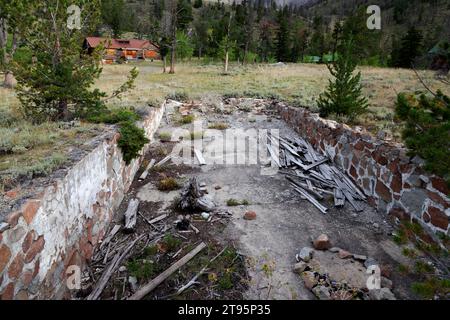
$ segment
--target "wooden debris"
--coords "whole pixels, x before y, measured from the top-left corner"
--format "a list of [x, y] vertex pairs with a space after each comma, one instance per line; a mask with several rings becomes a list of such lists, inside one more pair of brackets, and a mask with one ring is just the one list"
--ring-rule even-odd
[[[270, 154], [271, 162], [274, 163], [284, 170], [288, 171], [281, 171], [291, 183], [295, 191], [299, 193], [301, 198], [309, 201], [322, 212], [326, 213], [328, 209], [317, 200], [323, 200], [325, 195], [334, 197], [334, 207], [343, 207], [347, 200], [357, 213], [363, 210], [360, 201], [365, 201], [367, 198], [364, 194], [349, 177], [330, 163], [330, 157], [325, 151], [325, 154], [320, 154], [315, 151], [311, 144], [302, 138], [280, 137], [278, 142], [274, 137], [268, 136], [267, 148]], [[277, 155], [275, 150], [279, 151]]]
[[194, 152], [196, 156], [198, 161], [199, 161], [200, 166], [206, 165], [206, 162], [201, 151], [197, 149], [194, 148]]
[[207, 246], [203, 241], [196, 248], [179, 260], [166, 270], [140, 289], [134, 294], [127, 300], [140, 300], [143, 298], [169, 277], [192, 259]]
[[128, 205], [127, 211], [125, 213], [125, 225], [124, 230], [129, 232], [134, 230], [137, 220], [137, 213], [139, 205], [139, 200], [135, 199], [131, 199]]
[[188, 283], [180, 288], [177, 292], [176, 295], [179, 295], [189, 288], [193, 285], [198, 284], [197, 279], [201, 277], [208, 269], [209, 265], [215, 261], [218, 257], [220, 257], [227, 248], [226, 246], [225, 248], [221, 250], [218, 254], [207, 263]]
[[85, 299], [89, 300], [97, 300], [100, 296], [107, 285], [108, 282], [112, 275], [119, 267], [121, 263], [124, 259], [130, 252], [136, 243], [147, 235], [142, 235], [137, 238], [130, 244], [121, 252], [117, 253], [113, 259], [105, 270], [100, 278], [97, 282], [93, 290], [90, 295]]
[[114, 237], [120, 229], [121, 227], [121, 225], [115, 225], [111, 231], [108, 235], [103, 241], [100, 246], [100, 248], [102, 248], [108, 244]]
[[155, 159], [152, 159], [144, 171], [139, 178], [140, 181], [145, 180], [148, 175], [149, 172], [154, 165], [155, 165], [156, 161]]

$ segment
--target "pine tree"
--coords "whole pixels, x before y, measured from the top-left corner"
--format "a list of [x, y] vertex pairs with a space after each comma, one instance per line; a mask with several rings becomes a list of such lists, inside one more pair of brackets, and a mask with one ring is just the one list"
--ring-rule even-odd
[[405, 68], [409, 68], [413, 67], [414, 62], [417, 57], [421, 54], [422, 44], [423, 38], [420, 31], [413, 26], [408, 30], [406, 36], [402, 38], [401, 43], [401, 47], [399, 53], [399, 60], [394, 64], [398, 67]]
[[278, 21], [279, 27], [277, 35], [277, 49], [276, 56], [278, 61], [282, 62], [286, 62], [290, 60], [290, 33], [288, 21], [286, 14], [284, 10], [279, 13], [278, 17]]
[[329, 81], [329, 85], [326, 91], [320, 95], [317, 103], [320, 110], [320, 115], [325, 117], [334, 114], [340, 116], [347, 116], [351, 122], [359, 115], [367, 111], [368, 104], [367, 100], [362, 94], [362, 90], [360, 82], [361, 78], [360, 71], [355, 75], [353, 74], [357, 64], [353, 58], [353, 39], [344, 40], [338, 51], [338, 57], [336, 62], [327, 66], [334, 79]]

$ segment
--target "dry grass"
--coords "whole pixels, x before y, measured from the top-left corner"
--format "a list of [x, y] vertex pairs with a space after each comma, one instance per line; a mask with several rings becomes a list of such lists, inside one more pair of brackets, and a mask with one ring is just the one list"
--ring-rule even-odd
[[[229, 75], [223, 75], [221, 64], [204, 64], [194, 61], [190, 63], [178, 64], [175, 75], [163, 74], [160, 62], [138, 64], [140, 74], [136, 82], [136, 88], [124, 96], [122, 100], [114, 99], [109, 102], [114, 106], [132, 106], [138, 109], [160, 104], [166, 96], [182, 92], [187, 93], [190, 99], [202, 100], [206, 96], [217, 96], [221, 95], [236, 96], [242, 95], [258, 97], [278, 97], [295, 105], [307, 107], [316, 110], [316, 99], [328, 84], [329, 72], [324, 65], [304, 64], [289, 64], [283, 68], [266, 65], [251, 65], [247, 66], [231, 65]], [[32, 126], [21, 119], [18, 101], [13, 90], [0, 88], [0, 127], [1, 131], [0, 146], [7, 145], [8, 152], [0, 154], [0, 177], [6, 172], [18, 172], [20, 168], [38, 165], [55, 154], [60, 153], [76, 141], [84, 141], [93, 134], [91, 125], [83, 124], [77, 128], [61, 129], [58, 125], [46, 124], [39, 126]], [[370, 101], [370, 113], [359, 119], [360, 123], [373, 132], [383, 129], [398, 136], [398, 127], [393, 121], [393, 110], [397, 92], [424, 90], [422, 86], [412, 70], [365, 67], [361, 67], [363, 91]], [[103, 73], [96, 86], [110, 94], [126, 80], [128, 73], [135, 65], [105, 65]], [[434, 78], [434, 73], [430, 71], [421, 71], [420, 73], [426, 83], [434, 90], [440, 89], [450, 95], [450, 89]]]

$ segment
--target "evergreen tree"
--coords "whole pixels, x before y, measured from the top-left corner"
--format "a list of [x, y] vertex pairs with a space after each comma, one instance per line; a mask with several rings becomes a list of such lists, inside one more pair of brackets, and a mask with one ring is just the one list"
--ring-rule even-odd
[[421, 54], [423, 38], [420, 31], [413, 26], [408, 30], [406, 35], [401, 39], [401, 45], [397, 52], [393, 52], [392, 56], [396, 59], [393, 61], [393, 66], [403, 68], [412, 68], [414, 64], [415, 59]]
[[347, 116], [351, 122], [359, 115], [367, 111], [368, 104], [367, 99], [362, 96], [362, 90], [360, 82], [361, 76], [360, 71], [355, 75], [353, 74], [357, 65], [353, 57], [354, 51], [353, 42], [351, 39], [345, 39], [339, 49], [337, 61], [327, 67], [334, 79], [330, 80], [327, 90], [319, 98], [317, 102], [320, 111], [320, 115], [325, 117], [331, 114], [335, 114], [339, 116]]
[[277, 49], [276, 56], [278, 61], [282, 62], [286, 62], [290, 60], [290, 33], [288, 20], [285, 11], [285, 9], [278, 14], [278, 21], [279, 27], [277, 35]]

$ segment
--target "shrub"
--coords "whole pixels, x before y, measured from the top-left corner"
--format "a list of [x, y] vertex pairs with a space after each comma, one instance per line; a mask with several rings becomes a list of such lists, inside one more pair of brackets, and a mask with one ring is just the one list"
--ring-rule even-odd
[[450, 184], [450, 98], [439, 91], [434, 97], [428, 97], [423, 94], [419, 95], [408, 95], [403, 93], [398, 95], [396, 106], [396, 118], [405, 122], [405, 127], [402, 133], [406, 146], [409, 148], [411, 156], [418, 155], [425, 160], [425, 169], [442, 177]]
[[231, 198], [227, 200], [227, 206], [235, 206], [244, 205], [248, 205], [250, 204], [248, 200], [245, 200], [245, 199], [241, 201]]
[[184, 117], [183, 115], [179, 121], [180, 124], [189, 124], [193, 122], [195, 118], [194, 115], [185, 115]]
[[143, 129], [139, 128], [133, 123], [129, 121], [121, 122], [120, 134], [120, 138], [118, 141], [118, 145], [121, 149], [123, 154], [123, 159], [128, 165], [133, 159], [138, 157], [140, 151], [149, 140], [145, 137], [145, 132]]
[[116, 124], [121, 122], [132, 121], [136, 121], [140, 120], [140, 117], [134, 110], [122, 108], [121, 109], [107, 110], [102, 111], [92, 115], [87, 116], [87, 120], [91, 122], [96, 123]]
[[171, 177], [162, 179], [159, 181], [157, 186], [158, 190], [163, 191], [170, 191], [175, 190], [180, 188], [180, 186], [178, 182], [175, 178], [169, 178]]
[[224, 123], [213, 123], [215, 124], [210, 124], [208, 127], [209, 129], [224, 130], [228, 128], [229, 127], [228, 124]]
[[183, 101], [187, 101], [189, 98], [188, 94], [185, 92], [173, 92], [175, 93], [168, 94], [166, 97], [166, 99], [168, 99], [183, 102]]
[[367, 111], [368, 103], [366, 98], [362, 96], [362, 88], [360, 82], [362, 73], [358, 72], [355, 76], [353, 73], [356, 67], [356, 63], [353, 57], [353, 44], [351, 40], [346, 40], [343, 45], [339, 53], [339, 57], [335, 63], [327, 66], [334, 80], [329, 80], [329, 84], [326, 92], [322, 93], [318, 99], [317, 104], [320, 110], [320, 115], [326, 117], [331, 114], [335, 114], [339, 116], [348, 116], [351, 122], [359, 115]]

